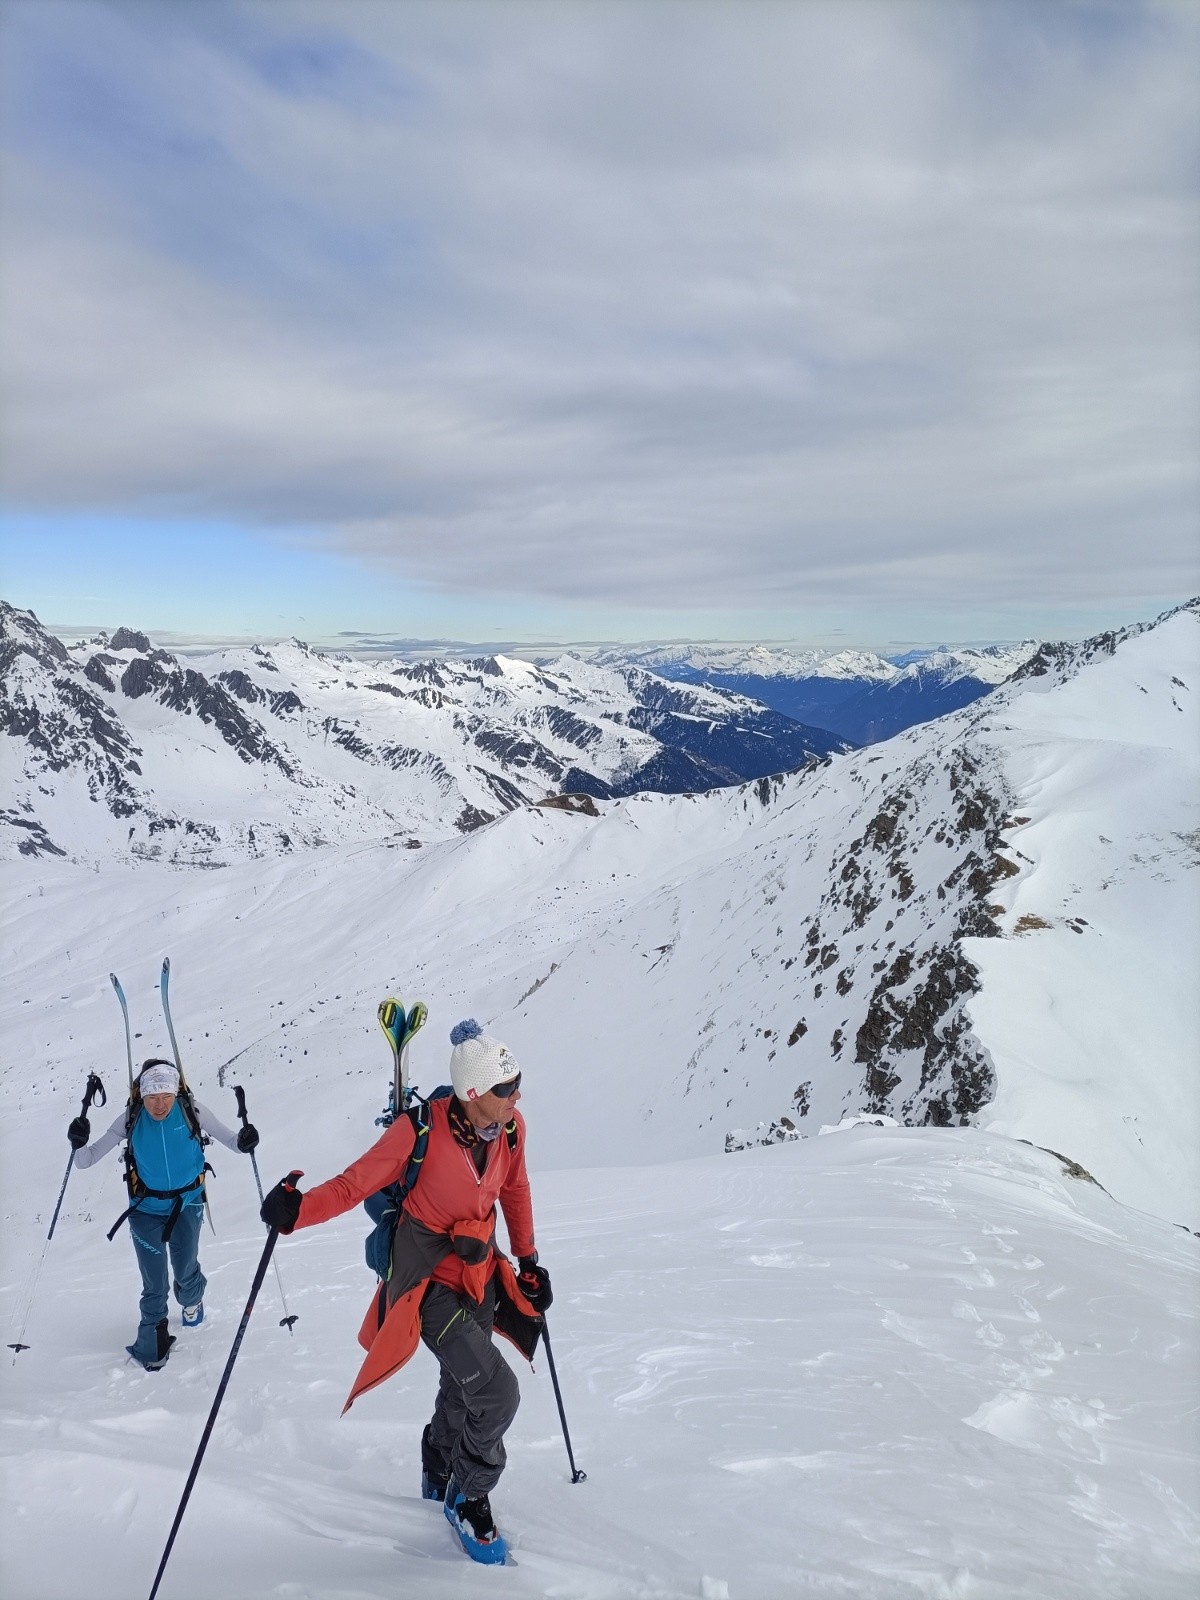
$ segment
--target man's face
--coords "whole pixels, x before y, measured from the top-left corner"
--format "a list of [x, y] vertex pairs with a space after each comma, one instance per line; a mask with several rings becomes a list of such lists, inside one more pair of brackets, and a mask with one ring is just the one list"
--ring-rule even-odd
[[465, 1103], [465, 1107], [468, 1119], [475, 1127], [487, 1127], [497, 1123], [506, 1123], [511, 1120], [512, 1112], [522, 1095], [519, 1086], [512, 1094], [506, 1097], [498, 1095], [491, 1091]]
[[147, 1094], [143, 1098], [143, 1102], [150, 1115], [157, 1121], [162, 1121], [169, 1115], [175, 1103], [176, 1095], [168, 1093]]

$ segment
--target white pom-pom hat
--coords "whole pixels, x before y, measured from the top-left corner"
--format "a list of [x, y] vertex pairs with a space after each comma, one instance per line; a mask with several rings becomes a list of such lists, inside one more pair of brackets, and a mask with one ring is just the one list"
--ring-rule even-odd
[[497, 1085], [515, 1078], [521, 1070], [516, 1059], [503, 1043], [484, 1034], [475, 1019], [467, 1019], [455, 1026], [450, 1035], [452, 1047], [450, 1063], [451, 1082], [456, 1095], [462, 1102], [480, 1098]]

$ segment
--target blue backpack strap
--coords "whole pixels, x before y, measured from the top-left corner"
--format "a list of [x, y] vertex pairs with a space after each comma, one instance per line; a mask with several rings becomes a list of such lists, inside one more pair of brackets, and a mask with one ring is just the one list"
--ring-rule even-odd
[[403, 1178], [368, 1197], [364, 1202], [364, 1208], [375, 1225], [365, 1244], [366, 1263], [384, 1281], [390, 1276], [392, 1239], [403, 1203], [417, 1182], [427, 1151], [432, 1122], [431, 1104], [435, 1101], [450, 1096], [453, 1092], [450, 1086], [439, 1086], [426, 1099], [414, 1094], [414, 1102], [404, 1114], [410, 1118], [415, 1132], [414, 1144]]

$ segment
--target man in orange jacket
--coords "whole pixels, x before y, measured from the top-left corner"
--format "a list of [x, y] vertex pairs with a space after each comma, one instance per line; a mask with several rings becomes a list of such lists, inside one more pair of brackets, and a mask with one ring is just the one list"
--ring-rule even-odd
[[[504, 1561], [506, 1548], [494, 1522], [488, 1498], [507, 1462], [503, 1439], [520, 1403], [516, 1377], [492, 1341], [493, 1324], [531, 1358], [551, 1295], [548, 1273], [538, 1264], [525, 1156], [525, 1122], [519, 1111], [521, 1071], [512, 1054], [471, 1020], [453, 1029], [450, 1068], [453, 1094], [428, 1102], [429, 1137], [424, 1159], [395, 1227], [390, 1274], [381, 1284], [359, 1339], [370, 1351], [349, 1400], [394, 1372], [414, 1351], [418, 1337], [440, 1361], [440, 1382], [433, 1416], [422, 1437], [422, 1493], [445, 1504], [446, 1515], [469, 1556], [488, 1563]], [[304, 1194], [282, 1182], [265, 1197], [262, 1220], [286, 1233], [331, 1219], [405, 1176], [417, 1137], [415, 1117], [404, 1114], [366, 1153], [336, 1177]], [[496, 1203], [503, 1211], [513, 1252], [519, 1259], [519, 1278], [495, 1244]]]

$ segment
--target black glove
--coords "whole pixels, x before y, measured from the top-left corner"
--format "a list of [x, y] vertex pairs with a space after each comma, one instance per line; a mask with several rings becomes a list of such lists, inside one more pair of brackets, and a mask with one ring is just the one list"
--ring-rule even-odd
[[539, 1314], [547, 1310], [553, 1302], [553, 1295], [549, 1275], [546, 1269], [538, 1264], [537, 1253], [519, 1259], [518, 1285], [525, 1297]]
[[266, 1224], [284, 1234], [290, 1234], [293, 1230], [298, 1217], [302, 1198], [301, 1192], [285, 1179], [268, 1192], [261, 1207], [260, 1217]]
[[90, 1138], [90, 1122], [85, 1116], [78, 1116], [70, 1123], [67, 1133], [68, 1140], [73, 1150], [77, 1150], [87, 1145]]
[[255, 1127], [247, 1122], [238, 1133], [236, 1142], [238, 1150], [243, 1153], [252, 1153], [259, 1144], [259, 1135]]

